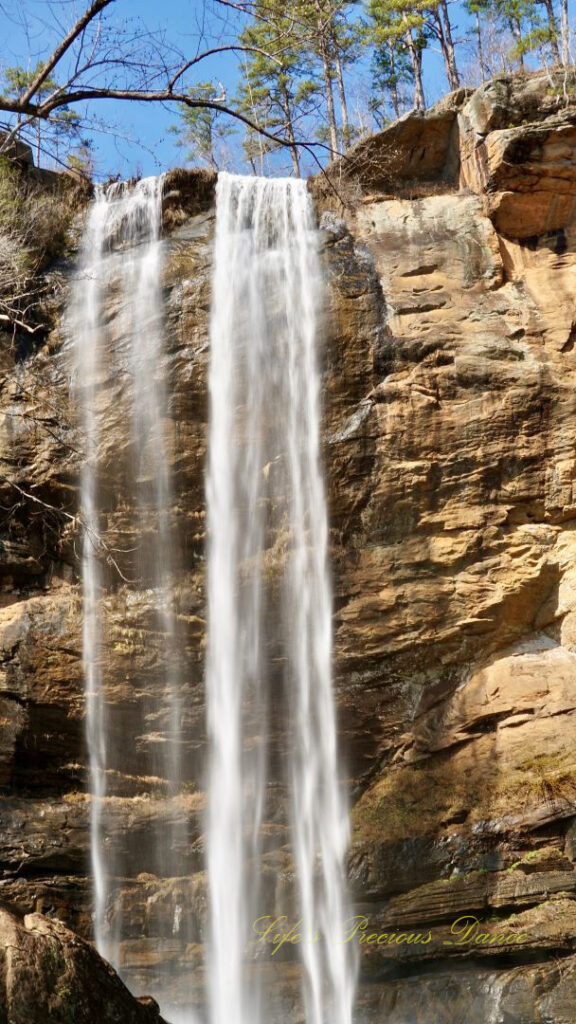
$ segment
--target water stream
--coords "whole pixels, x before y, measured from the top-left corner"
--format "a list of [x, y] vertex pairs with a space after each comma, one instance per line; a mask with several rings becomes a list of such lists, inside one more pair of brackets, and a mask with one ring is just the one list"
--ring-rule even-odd
[[317, 347], [322, 305], [322, 283], [311, 199], [304, 181], [250, 178], [221, 174], [218, 181], [211, 331], [209, 468], [207, 484], [209, 641], [207, 691], [211, 753], [209, 779], [208, 862], [211, 913], [210, 980], [212, 1024], [257, 1024], [263, 1017], [257, 971], [243, 969], [254, 920], [275, 910], [261, 907], [262, 826], [268, 762], [267, 736], [285, 716], [284, 780], [291, 795], [291, 836], [303, 939], [299, 946], [304, 968], [307, 1024], [350, 1024], [354, 984], [352, 949], [341, 940], [348, 911], [343, 863], [348, 841], [347, 810], [340, 790], [331, 673], [331, 597], [327, 558], [327, 511], [320, 459], [320, 384]]
[[[172, 500], [166, 430], [168, 400], [163, 327], [161, 213], [163, 181], [160, 177], [98, 189], [88, 216], [78, 273], [73, 284], [67, 323], [74, 351], [74, 387], [85, 449], [80, 482], [80, 516], [84, 527], [82, 544], [83, 620], [83, 658], [86, 700], [86, 728], [91, 784], [91, 858], [94, 895], [94, 936], [98, 950], [122, 972], [122, 944], [126, 937], [123, 901], [124, 880], [138, 873], [138, 854], [114, 840], [119, 831], [130, 835], [130, 805], [123, 798], [137, 762], [142, 778], [154, 781], [164, 807], [179, 794], [181, 786], [181, 687], [178, 631], [172, 601], [174, 549], [169, 519]], [[127, 589], [126, 600], [152, 613], [152, 629], [159, 646], [158, 658], [161, 668], [147, 689], [140, 714], [133, 713], [130, 696], [143, 683], [131, 672], [126, 681], [128, 696], [124, 702], [107, 691], [107, 660], [106, 595], [110, 587]], [[158, 878], [174, 878], [178, 873], [178, 855], [185, 833], [181, 814], [164, 812], [162, 823], [150, 828], [140, 868], [154, 871]], [[117, 398], [113, 388], [121, 381], [119, 411], [121, 443], [117, 451], [110, 451], [101, 423]], [[126, 507], [131, 519], [121, 527], [130, 538], [127, 549], [116, 550], [106, 534], [107, 524]], [[132, 734], [125, 734], [124, 722], [131, 722]]]
[[[332, 679], [332, 615], [326, 501], [321, 462], [319, 344], [322, 334], [323, 287], [313, 209], [305, 182], [219, 175], [210, 334], [210, 420], [206, 487], [208, 530], [207, 565], [208, 638], [206, 688], [209, 754], [205, 780], [187, 780], [183, 765], [181, 648], [173, 598], [178, 546], [171, 523], [172, 492], [168, 422], [170, 391], [162, 308], [161, 178], [99, 190], [90, 211], [67, 320], [75, 354], [74, 387], [85, 448], [81, 479], [82, 563], [84, 614], [83, 650], [91, 792], [91, 854], [94, 895], [94, 936], [99, 951], [122, 971], [124, 881], [144, 869], [165, 880], [177, 878], [188, 831], [177, 809], [183, 782], [207, 783], [206, 852], [210, 913], [206, 949], [210, 1024], [262, 1024], [269, 1019], [265, 1007], [265, 962], [252, 925], [257, 917], [278, 913], [273, 885], [275, 856], [283, 850], [293, 882], [285, 901], [302, 934], [300, 953], [306, 1024], [351, 1024], [356, 969], [353, 944], [341, 942], [349, 912], [344, 866], [348, 839], [347, 807], [340, 780]], [[126, 589], [131, 601], [151, 607], [163, 665], [160, 678], [128, 680], [135, 693], [141, 693], [141, 720], [125, 718], [108, 686], [109, 626], [107, 615], [109, 588]], [[176, 811], [157, 815], [162, 827], [150, 827], [146, 851], [109, 841], [124, 811], [118, 777], [127, 780], [137, 744], [141, 777], [154, 780], [156, 803]], [[122, 504], [124, 530], [136, 537], [128, 578], [107, 537]], [[103, 413], [115, 400], [118, 389], [124, 449], [111, 453], [103, 428]], [[111, 493], [110, 465], [117, 457], [122, 465], [120, 494]], [[171, 979], [166, 974], [151, 993], [166, 1007]], [[190, 908], [177, 904], [178, 927]], [[142, 735], [126, 735], [125, 720]]]

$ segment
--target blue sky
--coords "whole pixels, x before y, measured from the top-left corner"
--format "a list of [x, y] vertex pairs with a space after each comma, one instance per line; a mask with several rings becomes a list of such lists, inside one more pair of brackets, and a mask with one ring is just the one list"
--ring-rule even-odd
[[[178, 147], [174, 135], [168, 130], [178, 119], [177, 109], [153, 104], [99, 100], [91, 106], [108, 126], [93, 134], [95, 149], [95, 176], [100, 179], [116, 173], [123, 178], [138, 174], [150, 175], [185, 162], [185, 151]], [[244, 24], [243, 16], [219, 6], [210, 0], [115, 0], [109, 14], [109, 22], [132, 31], [140, 24], [153, 31], [163, 32], [188, 56], [195, 55], [201, 42], [202, 49], [233, 42], [236, 28]], [[86, 5], [77, 0], [0, 0], [0, 72], [12, 65], [34, 66], [38, 60], [44, 58]], [[235, 55], [227, 54], [210, 58], [199, 65], [197, 81], [214, 80], [223, 84], [229, 97], [233, 97], [238, 77]], [[425, 54], [425, 86], [429, 105], [439, 98], [447, 89], [440, 54], [432, 49]], [[359, 61], [349, 75], [348, 88], [351, 107], [364, 104], [370, 85], [369, 56]], [[457, 41], [466, 35], [467, 21], [461, 1], [450, 4]], [[474, 57], [461, 46], [457, 55], [461, 65], [468, 65], [468, 74], [474, 74]], [[286, 172], [289, 168], [277, 160], [271, 170]]]
[[[155, 174], [162, 170], [182, 163], [184, 155], [168, 128], [178, 120], [176, 107], [166, 108], [153, 104], [100, 100], [92, 104], [92, 108], [117, 131], [117, 136], [103, 132], [94, 133], [96, 152], [96, 173], [99, 178], [113, 172], [127, 178], [135, 173]], [[205, 48], [231, 41], [233, 33], [232, 18], [226, 18], [211, 5], [199, 0], [115, 0], [110, 17], [110, 22], [138, 21], [151, 30], [164, 30], [186, 53], [195, 54], [201, 36], [205, 38]], [[48, 54], [58, 38], [59, 26], [69, 27], [86, 5], [74, 2], [52, 3], [47, 0], [20, 0], [19, 4], [0, 1], [0, 69], [14, 65], [34, 66], [37, 61]], [[214, 78], [223, 83], [231, 94], [234, 90], [236, 79], [236, 62], [233, 56], [225, 55], [201, 63], [201, 80]], [[83, 111], [81, 104], [74, 109]]]

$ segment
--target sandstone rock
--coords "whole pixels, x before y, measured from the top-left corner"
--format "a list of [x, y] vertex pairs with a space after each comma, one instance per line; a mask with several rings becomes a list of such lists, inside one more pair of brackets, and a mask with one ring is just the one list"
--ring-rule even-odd
[[542, 1024], [547, 1020], [560, 1024], [571, 1024], [573, 1017], [574, 986], [573, 971], [576, 958], [569, 957], [560, 962], [524, 967], [514, 967], [503, 970], [465, 970], [414, 975], [394, 981], [375, 983], [365, 988], [359, 1003], [359, 1022], [370, 1024], [375, 1020], [386, 1020], [396, 1024], [474, 1024], [488, 1020], [521, 1021], [525, 1024]]
[[[458, 171], [458, 135], [454, 133], [457, 112], [473, 90], [460, 89], [445, 97], [428, 111], [413, 110], [376, 135], [360, 141], [326, 169], [326, 174], [337, 189], [343, 183], [355, 181], [359, 187], [358, 195], [371, 189], [390, 190], [405, 182], [454, 181]], [[316, 187], [321, 187], [322, 181], [317, 178]]]
[[466, 119], [477, 136], [484, 136], [494, 130], [514, 127], [545, 119], [558, 114], [572, 104], [576, 79], [572, 71], [563, 69], [554, 71], [542, 70], [523, 75], [500, 74], [471, 93], [462, 112], [462, 117]]
[[131, 995], [110, 966], [97, 955], [90, 945], [78, 938], [58, 921], [53, 921], [39, 914], [26, 915], [22, 921], [5, 909], [0, 909], [0, 1019], [8, 1024], [39, 1024], [48, 1021], [52, 1024], [92, 1024], [97, 1021], [101, 1024], [162, 1024], [157, 1005], [151, 1000], [138, 1001]]
[[[572, 460], [563, 440], [570, 432], [572, 366], [566, 362], [572, 325], [572, 233], [566, 230], [561, 253], [552, 235], [529, 247], [499, 238], [478, 200], [464, 195], [402, 200], [379, 197], [358, 207], [348, 218], [354, 237], [363, 239], [374, 257], [386, 300], [388, 334], [382, 357], [383, 379], [360, 400], [347, 444], [360, 454], [369, 442], [375, 458], [353, 552], [339, 564], [339, 580], [355, 579], [337, 613], [340, 672], [367, 681], [356, 689], [357, 701], [371, 700], [374, 688], [380, 695], [380, 768], [366, 772], [364, 794], [354, 808], [355, 840], [350, 862], [355, 893], [378, 901], [393, 896], [382, 916], [412, 905], [414, 926], [420, 929], [434, 917], [498, 906], [497, 914], [516, 912], [530, 892], [503, 869], [529, 858], [553, 840], [549, 863], [562, 865], [551, 883], [559, 894], [572, 890], [573, 871], [565, 871], [564, 835], [574, 816], [576, 766], [573, 759], [573, 605]], [[528, 949], [571, 949], [572, 903], [563, 911], [564, 938], [536, 925], [529, 933]], [[535, 883], [533, 913], [547, 906], [547, 882]], [[558, 303], [554, 266], [567, 300]], [[371, 972], [382, 970], [383, 954], [377, 954]], [[394, 949], [383, 959], [392, 964], [399, 955]], [[426, 902], [438, 898], [435, 912]]]
[[[471, 872], [467, 875], [443, 879], [391, 899], [387, 904], [384, 917], [387, 926], [394, 926], [397, 931], [404, 931], [425, 921], [427, 925], [447, 922], [451, 923], [465, 915], [473, 914], [484, 919], [495, 909], [512, 913], [526, 906], [538, 906], [557, 893], [568, 896], [576, 891], [576, 871], [571, 863], [568, 871], [542, 871], [527, 875], [518, 869], [505, 872]], [[563, 925], [565, 933], [570, 934], [576, 918], [576, 903], [573, 898], [565, 901], [564, 911], [568, 912], [567, 922]], [[509, 926], [503, 913], [495, 926], [493, 920], [487, 928], [491, 932]], [[521, 915], [515, 914], [513, 927], [517, 928]], [[556, 905], [557, 919], [561, 916]], [[537, 937], [532, 933], [531, 941]]]
[[327, 178], [316, 177], [312, 186], [322, 206], [350, 207], [382, 198], [373, 193], [399, 194], [414, 198], [453, 184], [485, 197], [485, 206], [498, 231], [508, 238], [530, 239], [568, 227], [576, 213], [576, 176], [574, 169], [576, 134], [576, 80], [572, 71], [538, 72], [523, 76], [501, 75], [476, 90], [459, 89], [425, 112], [413, 111], [375, 135], [361, 141], [327, 169]]
[[575, 212], [576, 180], [573, 170], [576, 112], [573, 74], [539, 72], [526, 77], [500, 76], [475, 92], [459, 113], [460, 184], [480, 193], [487, 192], [487, 205], [495, 225], [504, 235], [516, 238], [527, 238], [565, 227], [573, 220]]
[[181, 169], [174, 169], [166, 173], [163, 198], [163, 216], [165, 226], [172, 228], [209, 209], [214, 206], [215, 191], [217, 176], [215, 172], [198, 170], [192, 172]]

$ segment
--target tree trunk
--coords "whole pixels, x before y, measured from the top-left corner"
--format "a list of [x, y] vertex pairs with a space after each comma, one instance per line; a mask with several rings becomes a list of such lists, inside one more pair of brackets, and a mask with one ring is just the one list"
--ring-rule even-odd
[[546, 11], [550, 33], [550, 42], [555, 63], [559, 65], [561, 63], [560, 52], [558, 42], [558, 28], [553, 6], [553, 0], [544, 0], [544, 4]]
[[448, 80], [450, 90], [454, 91], [460, 86], [460, 78], [457, 67], [451, 25], [446, 0], [440, 0], [437, 11], [440, 29], [440, 39]]
[[[509, 22], [512, 35], [519, 47], [523, 39], [522, 38], [521, 26], [518, 18], [511, 17]], [[525, 69], [524, 56], [521, 50], [518, 50], [518, 56], [519, 64], [522, 71], [526, 70]]]
[[484, 55], [482, 41], [482, 35], [479, 14], [476, 10], [475, 25], [475, 29], [477, 37], [478, 55], [481, 77], [481, 81], [484, 83], [489, 75], [488, 70], [485, 66], [484, 61]]
[[414, 80], [414, 109], [425, 109], [425, 99], [422, 76], [422, 51], [416, 46], [411, 29], [406, 29], [404, 36], [412, 65]]
[[396, 71], [395, 50], [394, 45], [390, 39], [388, 42], [390, 69], [390, 96], [396, 120], [400, 117], [400, 103], [398, 89], [398, 83], [396, 75]]
[[318, 33], [317, 40], [319, 53], [322, 61], [326, 103], [330, 138], [330, 147], [335, 155], [338, 151], [338, 137], [332, 83], [332, 77], [328, 47], [327, 27], [324, 21], [322, 9], [319, 0], [316, 0], [316, 21]]
[[335, 57], [336, 78], [337, 82], [339, 96], [341, 115], [341, 127], [343, 142], [346, 147], [350, 146], [351, 139], [347, 103], [344, 81], [342, 62], [340, 52], [335, 39], [333, 39], [333, 45]]
[[210, 115], [207, 125], [207, 133], [208, 153], [210, 169], [216, 172], [219, 170], [215, 156], [214, 149], [214, 142], [213, 121]]
[[295, 144], [295, 138], [292, 119], [292, 113], [289, 97], [285, 87], [282, 91], [283, 100], [282, 104], [286, 120], [286, 131], [287, 137], [290, 143], [290, 150], [293, 168], [295, 177], [301, 178], [298, 148]]
[[291, 124], [290, 123], [288, 130], [288, 137], [291, 143], [290, 150], [294, 174], [295, 178], [300, 178], [301, 174], [299, 160], [298, 150], [294, 143], [294, 136]]
[[570, 62], [570, 52], [569, 29], [568, 4], [568, 0], [562, 0], [561, 17], [561, 29], [562, 51], [562, 64], [567, 67]]

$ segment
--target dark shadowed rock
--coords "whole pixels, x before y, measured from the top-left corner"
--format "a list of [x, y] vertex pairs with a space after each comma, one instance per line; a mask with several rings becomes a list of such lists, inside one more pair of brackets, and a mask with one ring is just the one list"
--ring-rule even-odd
[[212, 207], [214, 202], [217, 174], [213, 171], [197, 169], [189, 170], [178, 168], [169, 171], [166, 175], [163, 202], [163, 216], [165, 227], [172, 228], [182, 223], [188, 219], [206, 211]]
[[[445, 97], [430, 109], [424, 111], [413, 110], [375, 135], [360, 141], [326, 169], [326, 176], [336, 184], [355, 181], [362, 193], [371, 189], [392, 190], [400, 184], [410, 182], [423, 182], [456, 181], [458, 169], [458, 136], [455, 130], [457, 113], [472, 90], [460, 89]], [[322, 178], [317, 178], [318, 186], [322, 187]]]

